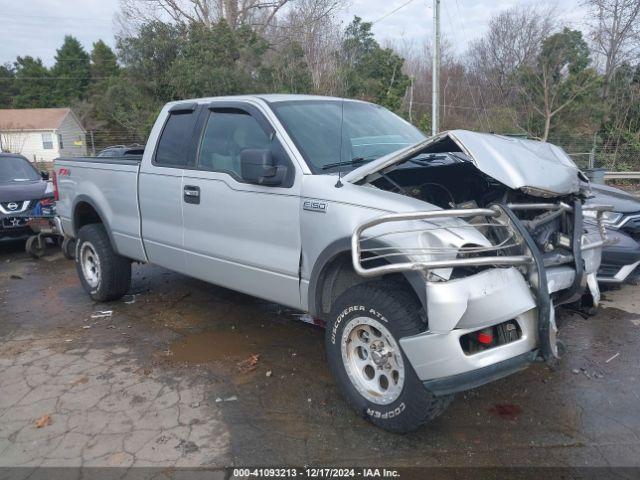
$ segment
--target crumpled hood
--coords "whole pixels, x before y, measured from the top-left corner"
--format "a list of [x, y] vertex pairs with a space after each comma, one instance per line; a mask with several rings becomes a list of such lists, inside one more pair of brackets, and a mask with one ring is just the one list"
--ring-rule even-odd
[[344, 180], [353, 183], [359, 182], [385, 169], [420, 153], [439, 153], [459, 150], [466, 154], [480, 171], [513, 189], [529, 188], [541, 190], [559, 195], [565, 195], [579, 191], [581, 179], [579, 170], [573, 161], [561, 148], [549, 143], [491, 134], [473, 132], [464, 130], [452, 130], [432, 137], [412, 146], [387, 155], [356, 169], [344, 176]]

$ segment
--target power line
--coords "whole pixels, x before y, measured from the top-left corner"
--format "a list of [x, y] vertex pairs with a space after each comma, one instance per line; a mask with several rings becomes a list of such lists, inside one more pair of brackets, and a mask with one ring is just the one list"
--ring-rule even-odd
[[56, 77], [46, 76], [48, 77], [6, 77], [0, 78], [0, 81], [30, 81], [53, 80], [106, 80], [111, 78], [115, 78], [118, 76], [110, 77]]
[[394, 14], [414, 1], [415, 0], [408, 0], [408, 1], [391, 11], [376, 20], [372, 21], [371, 24], [373, 25], [385, 19]]

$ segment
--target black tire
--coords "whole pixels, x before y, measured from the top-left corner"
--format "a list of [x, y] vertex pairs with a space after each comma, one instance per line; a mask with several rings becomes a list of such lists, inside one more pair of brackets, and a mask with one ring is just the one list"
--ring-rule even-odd
[[[101, 302], [112, 301], [122, 298], [130, 288], [131, 278], [131, 261], [115, 253], [105, 228], [102, 224], [91, 224], [83, 226], [79, 231], [76, 242], [75, 258], [77, 273], [84, 288], [93, 300]], [[94, 259], [98, 266], [96, 278], [93, 283], [86, 278], [82, 265], [82, 255], [84, 250], [89, 248], [94, 252]]]
[[46, 244], [43, 239], [42, 242], [38, 235], [36, 235], [28, 238], [25, 245], [25, 250], [28, 254], [34, 258], [40, 258], [45, 255], [46, 249]]
[[72, 261], [75, 257], [76, 239], [69, 237], [64, 237], [63, 241], [62, 239], [61, 249], [64, 257]]
[[348, 402], [361, 416], [380, 428], [397, 433], [406, 433], [414, 430], [439, 416], [452, 401], [453, 395], [435, 396], [425, 389], [403, 352], [401, 352], [404, 366], [404, 383], [400, 394], [393, 402], [383, 405], [371, 401], [363, 396], [352, 383], [343, 360], [341, 342], [345, 327], [352, 318], [365, 317], [386, 322], [384, 325], [398, 343], [399, 338], [417, 334], [425, 330], [425, 325], [420, 316], [420, 306], [415, 298], [400, 285], [383, 281], [379, 281], [358, 285], [349, 289], [340, 296], [334, 304], [326, 327], [325, 342], [329, 367], [340, 389]]

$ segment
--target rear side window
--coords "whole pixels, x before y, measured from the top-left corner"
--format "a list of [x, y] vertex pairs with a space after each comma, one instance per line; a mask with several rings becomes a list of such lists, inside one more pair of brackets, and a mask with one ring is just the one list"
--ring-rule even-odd
[[163, 166], [170, 166], [179, 167], [188, 165], [191, 150], [189, 146], [195, 127], [196, 115], [190, 111], [188, 112], [181, 112], [171, 113], [163, 129], [157, 148], [155, 156], [155, 164]]

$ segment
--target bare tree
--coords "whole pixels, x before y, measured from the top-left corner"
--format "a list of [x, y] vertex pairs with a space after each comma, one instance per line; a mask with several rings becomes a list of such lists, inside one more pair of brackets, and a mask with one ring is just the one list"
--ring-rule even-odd
[[640, 0], [584, 0], [585, 5], [589, 6], [592, 14], [591, 29], [590, 33], [595, 51], [604, 58], [604, 78], [602, 95], [605, 99], [608, 95], [613, 74], [622, 63], [637, 59], [640, 54]]
[[468, 52], [468, 63], [478, 82], [483, 82], [486, 93], [493, 93], [494, 101], [506, 100], [511, 92], [513, 72], [525, 65], [530, 65], [535, 61], [540, 50], [543, 39], [550, 35], [556, 28], [555, 9], [551, 7], [516, 6], [501, 13], [491, 19], [486, 35], [472, 44]]
[[21, 129], [15, 129], [9, 124], [0, 134], [0, 152], [21, 154], [28, 136], [27, 132]]
[[275, 19], [265, 32], [267, 38], [277, 49], [280, 44], [297, 43], [302, 48], [306, 62], [309, 67], [314, 91], [318, 93], [335, 95], [340, 93], [342, 83], [339, 70], [339, 58], [336, 54], [342, 41], [343, 31], [338, 19], [338, 14], [345, 4], [345, 0], [296, 0], [290, 2], [285, 14]]
[[190, 24], [197, 23], [209, 25], [223, 19], [227, 21], [234, 28], [243, 25], [257, 25], [259, 30], [265, 30], [274, 18], [291, 0], [120, 0], [120, 23], [125, 24], [129, 23], [138, 24], [153, 20], [168, 20], [180, 24]]
[[[462, 128], [488, 130], [494, 129], [493, 118], [489, 118], [487, 110], [491, 105], [485, 104], [483, 95], [478, 84], [474, 81], [468, 68], [456, 53], [453, 44], [444, 36], [441, 43], [441, 65], [440, 69], [441, 91], [441, 122], [444, 129], [455, 128]], [[412, 79], [413, 91], [408, 90], [405, 100], [405, 108], [409, 110], [409, 100], [413, 97], [411, 103], [411, 116], [421, 128], [427, 129], [430, 125], [432, 98], [432, 46], [429, 41], [419, 44], [407, 41], [390, 46], [405, 59], [403, 71]]]

